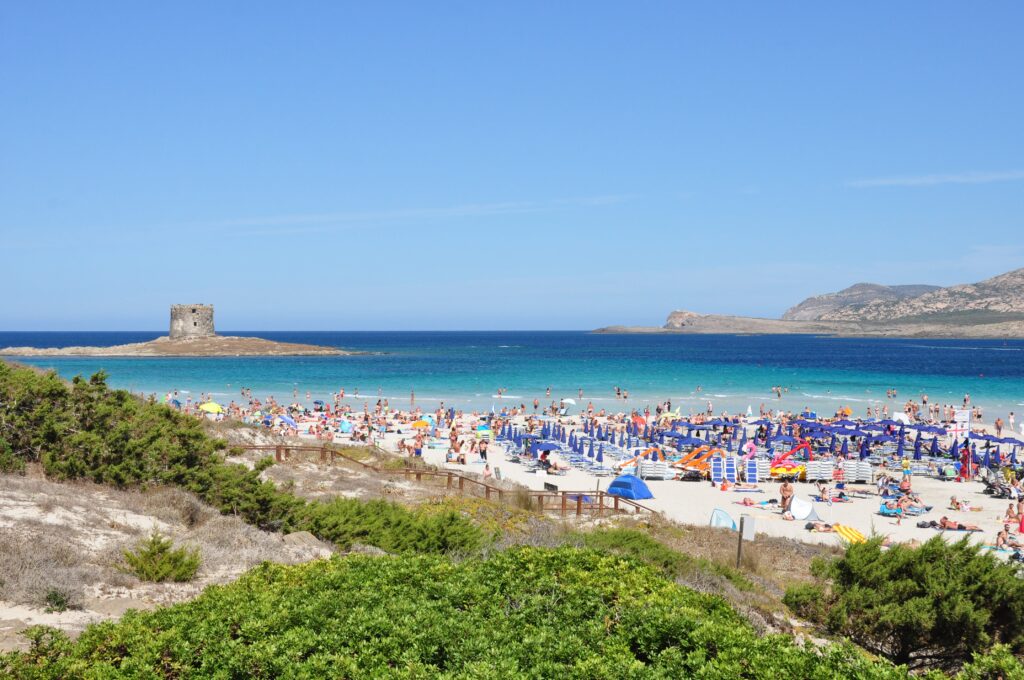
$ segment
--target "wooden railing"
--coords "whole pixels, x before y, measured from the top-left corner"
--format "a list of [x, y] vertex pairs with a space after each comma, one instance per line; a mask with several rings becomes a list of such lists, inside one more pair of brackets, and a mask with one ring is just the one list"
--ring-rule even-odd
[[382, 468], [353, 457], [339, 450], [324, 446], [262, 445], [237, 447], [245, 451], [273, 451], [276, 462], [288, 462], [294, 453], [312, 452], [319, 463], [333, 463], [338, 457], [378, 473], [401, 474], [420, 483], [424, 477], [443, 478], [447, 489], [464, 493], [470, 490], [481, 492], [488, 501], [495, 498], [500, 502], [505, 502], [514, 497], [528, 496], [531, 505], [541, 512], [558, 511], [561, 516], [575, 515], [580, 516], [588, 512], [602, 516], [607, 512], [612, 513], [631, 512], [635, 514], [642, 512], [655, 513], [652, 509], [635, 501], [610, 494], [602, 490], [584, 491], [537, 491], [522, 489], [504, 489], [453, 471], [415, 467], [406, 462], [405, 467], [391, 470]]

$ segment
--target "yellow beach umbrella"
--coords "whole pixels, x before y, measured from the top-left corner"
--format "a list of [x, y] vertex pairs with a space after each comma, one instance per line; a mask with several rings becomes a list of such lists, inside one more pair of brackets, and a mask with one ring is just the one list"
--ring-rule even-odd
[[223, 407], [219, 404], [215, 402], [208, 402], [201, 404], [198, 408], [206, 412], [215, 414], [217, 413], [221, 413], [224, 411]]
[[413, 428], [426, 428], [430, 427], [430, 423], [424, 420], [417, 420], [412, 425]]

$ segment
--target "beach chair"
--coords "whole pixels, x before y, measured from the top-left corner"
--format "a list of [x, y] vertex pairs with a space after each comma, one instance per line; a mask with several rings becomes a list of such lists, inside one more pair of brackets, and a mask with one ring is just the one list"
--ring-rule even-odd
[[724, 476], [725, 480], [732, 484], [736, 484], [738, 482], [737, 457], [732, 455], [725, 457]]
[[871, 465], [866, 461], [845, 461], [843, 466], [844, 470], [844, 475], [847, 482], [856, 483], [872, 483], [873, 477]]
[[755, 484], [760, 483], [761, 478], [758, 471], [758, 461], [753, 458], [746, 460], [745, 463], [744, 478], [746, 483], [751, 484]]
[[762, 481], [770, 479], [770, 460], [766, 458], [756, 457], [757, 475], [758, 479]]
[[720, 485], [724, 478], [724, 461], [722, 456], [715, 455], [711, 458], [710, 465], [710, 476], [711, 482], [717, 486]]

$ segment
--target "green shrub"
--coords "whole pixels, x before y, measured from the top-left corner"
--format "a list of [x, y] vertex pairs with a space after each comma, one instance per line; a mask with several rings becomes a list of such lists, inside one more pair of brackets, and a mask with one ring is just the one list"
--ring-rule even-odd
[[0, 436], [11, 452], [0, 446], [0, 469], [24, 467], [25, 463], [40, 463], [48, 476], [59, 479], [85, 478], [119, 487], [171, 484], [185, 488], [224, 513], [236, 515], [264, 530], [310, 531], [319, 538], [346, 547], [355, 541], [379, 547], [390, 552], [465, 552], [478, 548], [484, 536], [469, 520], [455, 513], [425, 514], [382, 501], [367, 504], [357, 500], [331, 502], [307, 501], [260, 478], [260, 474], [274, 461], [269, 457], [259, 462], [253, 470], [223, 461], [223, 442], [209, 438], [198, 421], [166, 407], [134, 398], [126, 392], [108, 389], [102, 371], [85, 380], [78, 376], [68, 386], [53, 373], [41, 373], [0, 362]]
[[805, 647], [782, 635], [760, 636], [721, 599], [676, 586], [656, 569], [627, 558], [589, 550], [521, 548], [458, 562], [439, 556], [339, 557], [298, 566], [261, 565], [231, 585], [208, 588], [194, 601], [150, 612], [129, 612], [121, 621], [92, 625], [73, 643], [62, 643], [49, 652], [0, 656], [0, 675], [43, 678], [110, 677], [173, 677], [586, 678], [908, 678], [905, 670], [867, 659], [849, 646]]
[[803, 587], [790, 590], [785, 599], [796, 611], [822, 623], [829, 632], [847, 637], [870, 651], [912, 668], [954, 670], [971, 661], [974, 654], [986, 654], [999, 642], [1015, 655], [1024, 652], [1024, 582], [1015, 566], [998, 560], [966, 540], [950, 544], [937, 535], [917, 549], [900, 545], [883, 550], [879, 539], [850, 546], [843, 557], [814, 563], [812, 569], [819, 580], [820, 605], [816, 607], [809, 602], [811, 591]]
[[0, 437], [0, 473], [10, 473], [14, 472], [21, 473], [25, 471], [25, 461], [21, 458], [16, 456], [7, 441]]
[[612, 528], [610, 529], [597, 529], [579, 534], [579, 538], [585, 546], [632, 557], [657, 568], [670, 577], [676, 578], [688, 575], [698, 571], [720, 577], [728, 581], [741, 590], [748, 590], [752, 587], [750, 582], [739, 572], [711, 561], [682, 553], [663, 544], [646, 533], [634, 529]]
[[58, 612], [63, 612], [69, 609], [71, 599], [66, 592], [58, 588], [50, 588], [46, 593], [44, 598], [45, 602], [45, 610], [47, 613]]
[[824, 598], [825, 594], [821, 585], [817, 584], [797, 584], [787, 589], [782, 602], [799, 616], [808, 621], [820, 624], [824, 623], [826, 612]]
[[153, 582], [162, 582], [166, 581], [183, 582], [191, 581], [197, 572], [200, 564], [199, 551], [173, 547], [172, 541], [154, 532], [148, 540], [141, 542], [135, 551], [125, 550], [123, 570], [133, 574], [141, 580]]

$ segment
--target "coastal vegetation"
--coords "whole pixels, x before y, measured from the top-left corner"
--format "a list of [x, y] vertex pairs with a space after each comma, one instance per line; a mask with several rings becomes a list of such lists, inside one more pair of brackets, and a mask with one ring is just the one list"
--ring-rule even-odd
[[[193, 601], [89, 627], [75, 642], [55, 629], [29, 629], [30, 651], [0, 656], [0, 674], [19, 678], [366, 676], [411, 677], [532, 677], [908, 678], [909, 669], [959, 674], [961, 678], [1024, 677], [1017, 656], [1024, 645], [1021, 583], [1014, 570], [965, 545], [931, 541], [920, 549], [896, 548], [884, 552], [876, 541], [850, 547], [843, 556], [815, 563], [814, 582], [789, 590], [785, 603], [839, 641], [806, 645], [756, 622], [741, 602], [760, 598], [763, 581], [756, 564], [740, 570], [684, 552], [668, 527], [601, 527], [583, 531], [525, 535], [541, 524], [530, 510], [468, 498], [409, 507], [381, 500], [305, 498], [265, 479], [269, 458], [250, 468], [225, 461], [225, 443], [208, 435], [201, 422], [108, 388], [102, 374], [66, 383], [53, 374], [0, 364], [0, 466], [16, 475], [36, 467], [55, 480], [87, 480], [122, 489], [181, 489], [220, 511], [267, 532], [307, 532], [342, 549], [366, 543], [392, 554], [384, 556], [338, 556], [295, 567], [264, 563], [229, 585], [209, 587]], [[125, 559], [139, 579], [189, 580], [199, 567], [199, 555], [155, 534]], [[176, 502], [186, 527], [204, 522], [204, 508]], [[75, 604], [65, 591], [44, 590], [46, 604], [55, 611]]]
[[390, 502], [347, 499], [307, 501], [259, 477], [272, 460], [263, 460], [252, 469], [225, 462], [222, 452], [226, 444], [207, 435], [199, 422], [155, 403], [142, 402], [125, 391], [109, 389], [101, 372], [88, 379], [77, 377], [68, 385], [53, 373], [44, 373], [0, 363], [0, 460], [10, 469], [19, 469], [28, 463], [38, 463], [49, 477], [61, 480], [87, 479], [121, 488], [166, 483], [184, 488], [215, 507], [265, 530], [305, 531], [345, 549], [358, 542], [373, 545], [389, 552], [437, 552], [466, 551], [479, 547], [483, 539], [480, 529], [456, 513], [421, 513]]
[[200, 564], [200, 555], [198, 549], [176, 548], [171, 540], [154, 531], [148, 539], [140, 543], [135, 550], [125, 550], [123, 569], [144, 581], [157, 582], [171, 581], [176, 582], [186, 582], [192, 580], [195, 576]]
[[785, 602], [801, 617], [821, 625], [830, 633], [849, 638], [867, 650], [913, 668], [955, 669], [971, 659], [975, 652], [992, 650], [997, 643], [1017, 655], [1024, 651], [1024, 582], [1016, 565], [999, 560], [967, 540], [950, 543], [937, 536], [916, 548], [897, 545], [883, 550], [880, 539], [850, 546], [842, 557], [815, 561], [811, 569], [819, 583], [794, 587], [786, 593]]
[[40, 635], [29, 653], [7, 656], [0, 664], [0, 671], [19, 677], [55, 678], [148, 676], [153, 677], [510, 677], [907, 678], [906, 672], [885, 662], [870, 660], [850, 646], [805, 647], [782, 635], [759, 635], [720, 598], [677, 586], [655, 569], [631, 559], [590, 550], [515, 548], [484, 558], [455, 561], [439, 556], [339, 557], [294, 567], [264, 564], [230, 585], [209, 588], [193, 602], [146, 613], [129, 613], [121, 622], [93, 625], [74, 643], [57, 634]]

